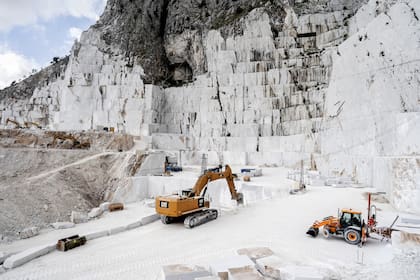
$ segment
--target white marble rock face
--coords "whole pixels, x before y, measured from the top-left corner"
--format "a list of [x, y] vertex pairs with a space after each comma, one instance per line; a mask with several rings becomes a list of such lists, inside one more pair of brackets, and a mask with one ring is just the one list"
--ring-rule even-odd
[[[303, 158], [308, 164], [312, 157], [321, 173], [327, 176], [339, 174], [351, 178], [356, 182], [387, 191], [391, 201], [399, 210], [419, 213], [418, 203], [420, 189], [419, 100], [419, 26], [420, 4], [414, 0], [402, 4], [392, 0], [374, 1], [370, 0], [350, 19], [348, 10], [299, 16], [287, 8], [283, 31], [276, 34], [272, 33], [269, 15], [260, 9], [253, 10], [241, 22], [244, 34], [224, 37], [219, 30], [211, 30], [202, 35], [205, 53], [198, 53], [193, 58], [195, 62], [206, 58], [207, 72], [194, 78], [193, 82], [180, 87], [163, 88], [143, 83], [144, 70], [140, 65], [128, 66], [124, 55], [110, 55], [101, 51], [101, 35], [94, 28], [83, 33], [81, 41], [73, 47], [68, 66], [57, 80], [35, 90], [31, 99], [0, 105], [2, 126], [8, 117], [21, 122], [28, 120], [38, 122], [51, 129], [62, 130], [89, 130], [112, 126], [118, 131], [152, 138], [152, 148], [173, 151], [183, 150], [184, 164], [200, 164], [202, 152], [209, 154], [209, 164], [225, 163], [258, 165], [272, 164], [296, 167]], [[185, 43], [182, 38], [170, 37], [166, 49], [175, 54], [172, 58], [175, 62], [182, 57]], [[190, 32], [184, 35], [197, 41], [197, 33]], [[112, 54], [122, 53], [113, 49]]]

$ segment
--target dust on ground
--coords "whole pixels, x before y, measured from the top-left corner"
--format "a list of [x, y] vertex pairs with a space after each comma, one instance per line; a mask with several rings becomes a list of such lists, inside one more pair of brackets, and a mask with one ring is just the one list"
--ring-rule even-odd
[[133, 145], [133, 137], [124, 135], [105, 133], [68, 133], [63, 135], [71, 135], [72, 139], [93, 143], [87, 148], [75, 148], [66, 144], [63, 136], [59, 139], [54, 139], [50, 131], [8, 130], [0, 130], [0, 241], [12, 241], [16, 239], [18, 232], [33, 226], [43, 228], [54, 222], [69, 221], [72, 211], [88, 212], [91, 208], [95, 207], [108, 198], [119, 185], [125, 184], [136, 163], [136, 157], [135, 153], [128, 151]]

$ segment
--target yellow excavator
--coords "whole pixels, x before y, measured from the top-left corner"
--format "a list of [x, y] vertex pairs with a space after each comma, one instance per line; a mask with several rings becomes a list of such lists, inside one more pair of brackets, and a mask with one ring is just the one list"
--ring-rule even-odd
[[15, 125], [15, 129], [22, 128], [22, 127], [19, 122], [16, 121], [9, 118], [7, 118], [6, 122], [6, 126], [10, 123], [14, 124]]
[[215, 209], [210, 209], [210, 202], [205, 199], [205, 193], [207, 189], [207, 183], [220, 179], [226, 179], [231, 195], [232, 200], [236, 200], [238, 204], [242, 204], [243, 200], [243, 195], [237, 192], [234, 183], [234, 177], [231, 169], [229, 165], [226, 165], [224, 171], [217, 172], [211, 171], [207, 171], [199, 177], [192, 189], [183, 190], [181, 195], [157, 196], [155, 205], [156, 211], [161, 217], [162, 223], [167, 224], [183, 219], [185, 228], [192, 228], [210, 221], [216, 219], [218, 215], [218, 211]]
[[56, 148], [57, 146], [57, 140], [70, 140], [72, 143], [72, 148], [77, 149], [89, 149], [90, 147], [90, 142], [85, 142], [81, 143], [76, 137], [70, 134], [66, 134], [58, 132], [57, 132], [53, 134], [54, 139], [53, 137], [52, 147]]
[[26, 128], [31, 128], [29, 127], [34, 126], [39, 129], [43, 128], [40, 126], [42, 125], [37, 124], [39, 123], [32, 122], [26, 121], [28, 122], [24, 122], [24, 124]]

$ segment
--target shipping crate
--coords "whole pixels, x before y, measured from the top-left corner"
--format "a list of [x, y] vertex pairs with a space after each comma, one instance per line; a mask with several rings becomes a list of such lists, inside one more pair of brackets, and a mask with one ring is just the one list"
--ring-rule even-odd
[[60, 239], [57, 243], [57, 249], [61, 251], [67, 251], [86, 244], [86, 237], [82, 236], [81, 238], [79, 235], [76, 235], [62, 239]]

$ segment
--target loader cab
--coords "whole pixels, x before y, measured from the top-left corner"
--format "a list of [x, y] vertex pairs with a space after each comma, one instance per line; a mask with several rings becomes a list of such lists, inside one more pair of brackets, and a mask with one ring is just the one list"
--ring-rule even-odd
[[350, 210], [352, 209], [343, 209], [341, 212], [340, 220], [340, 224], [341, 228], [346, 228], [350, 226], [354, 226], [361, 227], [362, 223], [362, 221], [361, 212]]

